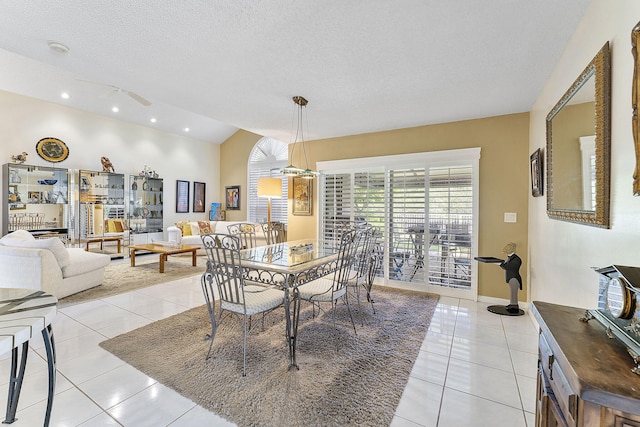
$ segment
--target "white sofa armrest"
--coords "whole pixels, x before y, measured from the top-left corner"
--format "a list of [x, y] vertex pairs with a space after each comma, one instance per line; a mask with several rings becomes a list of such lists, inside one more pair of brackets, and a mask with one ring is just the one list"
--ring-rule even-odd
[[51, 293], [51, 290], [62, 283], [63, 279], [61, 269], [55, 257], [51, 251], [47, 249], [25, 248], [10, 247], [0, 246], [0, 279], [0, 287], [17, 288], [23, 288], [39, 290]]
[[177, 244], [181, 244], [182, 238], [182, 231], [176, 226], [170, 226], [168, 227], [167, 228], [167, 232], [168, 242]]

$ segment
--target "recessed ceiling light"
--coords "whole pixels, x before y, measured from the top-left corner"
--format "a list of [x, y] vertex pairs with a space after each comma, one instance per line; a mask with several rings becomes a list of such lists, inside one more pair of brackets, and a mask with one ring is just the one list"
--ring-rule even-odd
[[61, 97], [64, 99], [69, 99], [70, 97], [69, 93], [65, 92], [63, 92], [62, 94], [61, 92]]
[[153, 123], [156, 123], [157, 119], [156, 121], [156, 118], [152, 118], [149, 120]]
[[119, 108], [117, 106], [113, 106], [115, 107], [112, 107], [112, 111], [115, 113], [119, 112]]
[[51, 50], [52, 50], [58, 53], [64, 54], [68, 53], [70, 49], [65, 45], [59, 42], [53, 41], [49, 41], [48, 44]]
[[186, 132], [189, 132], [191, 130], [189, 129], [191, 128], [188, 127], [184, 128], [185, 133]]

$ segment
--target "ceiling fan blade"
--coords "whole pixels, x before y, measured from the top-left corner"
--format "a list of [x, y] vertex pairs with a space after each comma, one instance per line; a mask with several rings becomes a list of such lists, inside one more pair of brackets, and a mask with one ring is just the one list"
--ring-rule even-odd
[[134, 92], [130, 91], [127, 91], [127, 94], [133, 99], [141, 104], [145, 106], [150, 106], [151, 104], [151, 102], [139, 95]]

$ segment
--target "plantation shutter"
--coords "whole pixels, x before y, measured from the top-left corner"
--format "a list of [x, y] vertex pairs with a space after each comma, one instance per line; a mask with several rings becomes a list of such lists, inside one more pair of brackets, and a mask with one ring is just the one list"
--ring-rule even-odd
[[387, 281], [406, 283], [409, 290], [417, 287], [455, 297], [474, 298], [477, 293], [476, 266], [471, 262], [477, 251], [477, 235], [474, 231], [477, 218], [477, 204], [479, 148], [450, 151], [324, 162], [319, 168], [322, 172], [320, 189], [321, 215], [319, 237], [325, 239], [334, 239], [339, 226], [346, 221], [365, 221], [377, 227], [380, 234], [384, 261], [377, 275]]
[[257, 196], [257, 188], [258, 178], [265, 177], [281, 178], [282, 182], [282, 198], [271, 198], [271, 220], [274, 222], [281, 222], [286, 224], [288, 220], [288, 178], [280, 173], [279, 170], [287, 165], [288, 153], [287, 144], [270, 138], [262, 138], [255, 145], [249, 157], [248, 176], [248, 192], [247, 196], [248, 204], [248, 221], [260, 223], [267, 221], [268, 199], [266, 198]]

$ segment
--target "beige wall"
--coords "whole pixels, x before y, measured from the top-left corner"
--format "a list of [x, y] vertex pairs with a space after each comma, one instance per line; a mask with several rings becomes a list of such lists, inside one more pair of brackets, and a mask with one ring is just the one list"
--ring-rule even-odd
[[[306, 149], [311, 168], [315, 168], [315, 163], [321, 161], [445, 150], [475, 147], [481, 147], [480, 170], [479, 228], [479, 255], [500, 256], [500, 250], [509, 240], [518, 243], [518, 252], [525, 261], [527, 257], [527, 203], [530, 190], [528, 178], [529, 174], [528, 134], [529, 114], [523, 113], [497, 117], [359, 135], [306, 142]], [[248, 154], [261, 136], [240, 130], [221, 146], [221, 187], [237, 184], [246, 186]], [[508, 299], [509, 297], [502, 270], [494, 265], [480, 264], [478, 271], [478, 286], [480, 296]], [[318, 217], [317, 181], [315, 179], [313, 216], [289, 216], [289, 228], [288, 235], [290, 240], [316, 236]], [[517, 212], [517, 223], [504, 223], [504, 212]], [[232, 219], [246, 219], [246, 210], [232, 212]], [[243, 208], [246, 204], [245, 190], [243, 191]], [[296, 158], [292, 162], [301, 167], [300, 161]], [[520, 293], [521, 300], [526, 297], [526, 291]], [[526, 260], [521, 271], [526, 271]]]
[[632, 179], [635, 163], [634, 145], [631, 130], [631, 102], [633, 66], [630, 37], [631, 31], [640, 18], [640, 3], [636, 0], [593, 0], [555, 69], [542, 90], [531, 111], [530, 138], [529, 152], [545, 145], [545, 117], [596, 54], [608, 40], [611, 44], [612, 95], [611, 150], [611, 230], [604, 229], [549, 219], [546, 213], [546, 198], [531, 198], [529, 202], [529, 281], [532, 299], [593, 309], [597, 304], [598, 276], [591, 267], [615, 264], [639, 266], [640, 216], [640, 199], [632, 196]]
[[[52, 165], [38, 156], [35, 150], [36, 142], [45, 137], [57, 137], [65, 142], [70, 151], [69, 158], [55, 166], [69, 169], [102, 170], [100, 158], [105, 155], [111, 160], [117, 173], [137, 174], [147, 165], [164, 179], [164, 227], [185, 220], [203, 220], [208, 218], [208, 213], [175, 213], [175, 191], [177, 179], [190, 181], [193, 194], [193, 181], [206, 182], [206, 204], [219, 199], [219, 145], [159, 131], [152, 128], [137, 125], [16, 94], [0, 91], [0, 136], [2, 140], [0, 144], [0, 163], [9, 163], [11, 155], [25, 151], [29, 154], [27, 164], [39, 166]], [[5, 212], [0, 212], [0, 220], [4, 220]]]

